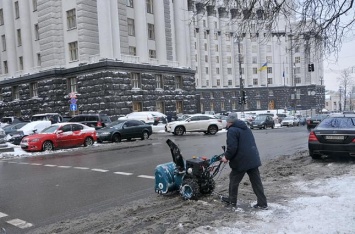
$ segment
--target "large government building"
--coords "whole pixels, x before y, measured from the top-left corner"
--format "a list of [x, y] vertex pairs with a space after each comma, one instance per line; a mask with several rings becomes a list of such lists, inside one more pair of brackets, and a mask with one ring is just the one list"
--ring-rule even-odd
[[[156, 110], [167, 114], [230, 111], [269, 109], [320, 109], [324, 100], [323, 71], [321, 50], [316, 49], [315, 40], [310, 33], [295, 34], [281, 22], [264, 30], [257, 27], [257, 20], [263, 19], [263, 11], [258, 11], [250, 17], [251, 27], [246, 31], [241, 30], [240, 20], [245, 16], [243, 9], [238, 9], [232, 5], [224, 5], [222, 1], [210, 1], [206, 5], [204, 1], [194, 0], [0, 0], [0, 34], [1, 38], [0, 51], [0, 116], [11, 115], [17, 116], [48, 112], [57, 112], [64, 115], [82, 113], [94, 113], [103, 112], [111, 116], [116, 116], [142, 110]], [[244, 105], [238, 102], [242, 88], [248, 97]], [[308, 72], [309, 64], [313, 64], [314, 71]], [[76, 101], [72, 102], [74, 96]]]

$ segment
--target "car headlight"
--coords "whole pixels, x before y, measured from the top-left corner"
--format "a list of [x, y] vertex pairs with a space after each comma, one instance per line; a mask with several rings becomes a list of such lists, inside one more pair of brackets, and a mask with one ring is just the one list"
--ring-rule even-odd
[[37, 138], [35, 138], [30, 140], [28, 141], [30, 142], [34, 142], [32, 143], [37, 142], [41, 139]]

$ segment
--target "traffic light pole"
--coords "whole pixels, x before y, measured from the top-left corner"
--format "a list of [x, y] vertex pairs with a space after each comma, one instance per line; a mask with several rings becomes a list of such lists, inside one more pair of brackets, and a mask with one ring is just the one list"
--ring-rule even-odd
[[242, 76], [242, 72], [241, 59], [242, 55], [241, 54], [240, 43], [241, 37], [239, 36], [237, 36], [238, 50], [238, 54], [239, 72], [239, 77], [240, 89], [241, 107], [241, 113], [244, 113], [245, 95], [244, 86]]

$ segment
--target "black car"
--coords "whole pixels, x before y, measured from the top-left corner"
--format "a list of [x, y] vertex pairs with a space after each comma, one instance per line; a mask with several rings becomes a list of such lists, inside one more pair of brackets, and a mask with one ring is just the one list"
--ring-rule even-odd
[[331, 155], [344, 156], [342, 155], [351, 156], [355, 157], [355, 115], [343, 115], [341, 116], [330, 116], [326, 118], [316, 127], [310, 132], [308, 140], [308, 144], [309, 152], [310, 156], [314, 159], [319, 159], [322, 155], [333, 156]]
[[29, 122], [18, 122], [20, 123], [16, 123], [8, 125], [4, 127], [3, 126], [3, 130], [4, 130], [6, 135], [18, 131], [18, 129], [19, 129], [28, 123]]
[[106, 126], [111, 123], [111, 119], [105, 114], [80, 114], [70, 119], [68, 122], [76, 122], [84, 124], [90, 127], [95, 127], [95, 129], [99, 129]]
[[267, 129], [265, 128], [269, 127], [273, 129], [275, 127], [275, 123], [272, 117], [273, 116], [267, 115], [259, 115], [251, 122], [250, 129], [258, 128], [259, 129]]
[[136, 120], [119, 120], [113, 122], [106, 127], [97, 130], [97, 141], [100, 142], [106, 141], [115, 142], [119, 142], [123, 139], [131, 140], [131, 139], [135, 138], [139, 138], [142, 140], [148, 139], [149, 137], [152, 133], [152, 126], [148, 124], [143, 123], [142, 121]]
[[306, 122], [308, 131], [311, 131], [313, 129], [321, 122], [330, 115], [326, 114], [319, 114], [314, 116], [313, 116], [307, 119]]

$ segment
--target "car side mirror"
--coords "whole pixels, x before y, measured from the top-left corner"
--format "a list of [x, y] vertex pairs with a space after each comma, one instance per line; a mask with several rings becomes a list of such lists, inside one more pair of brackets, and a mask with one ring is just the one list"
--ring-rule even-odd
[[185, 121], [189, 122], [192, 120], [188, 119]]

